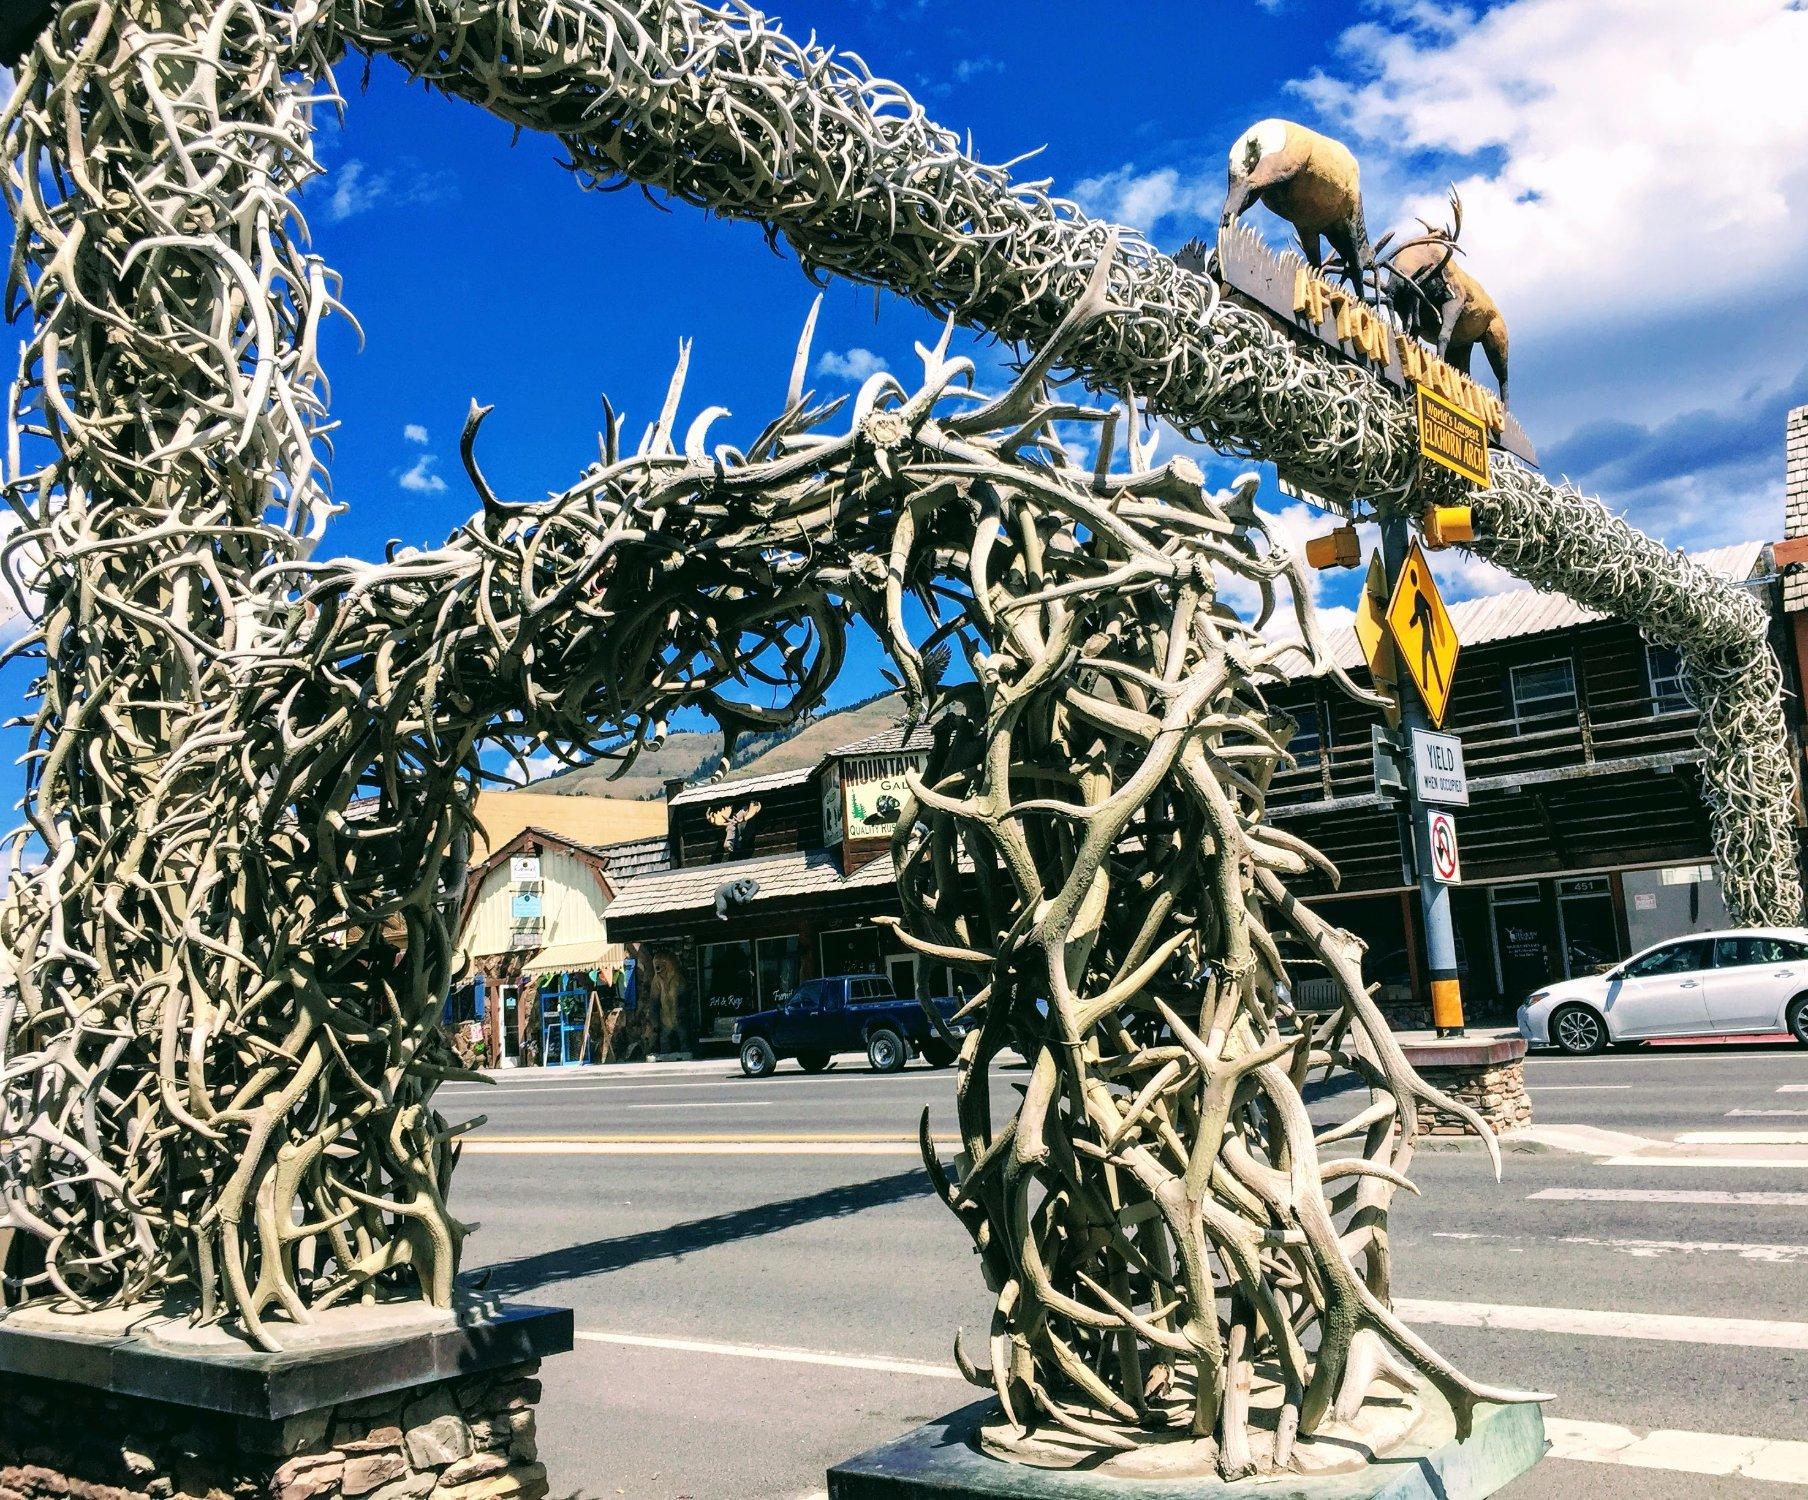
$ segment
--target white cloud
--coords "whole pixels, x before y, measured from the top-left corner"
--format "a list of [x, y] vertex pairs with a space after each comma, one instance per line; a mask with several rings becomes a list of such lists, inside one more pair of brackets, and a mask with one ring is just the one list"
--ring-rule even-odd
[[411, 468], [401, 474], [398, 481], [402, 489], [412, 493], [435, 494], [446, 492], [447, 486], [445, 479], [434, 472], [436, 457], [431, 454], [421, 454]]
[[952, 74], [959, 82], [966, 83], [987, 74], [1004, 73], [1004, 64], [997, 59], [987, 56], [975, 56], [958, 59], [953, 65]]
[[370, 209], [384, 196], [388, 186], [388, 174], [371, 174], [362, 161], [352, 159], [339, 168], [333, 180], [333, 190], [327, 204], [327, 217], [334, 222], [342, 222]]
[[843, 378], [860, 384], [873, 375], [889, 368], [887, 362], [874, 352], [862, 347], [852, 347], [843, 354], [830, 351], [820, 355], [816, 367], [817, 374]]
[[449, 173], [396, 170], [374, 171], [361, 160], [353, 159], [334, 169], [330, 177], [331, 191], [326, 204], [326, 217], [333, 222], [342, 222], [382, 205], [393, 207], [425, 205], [443, 201], [455, 194], [454, 182]]
[[[1324, 115], [1397, 163], [1426, 151], [1483, 160], [1460, 180], [1471, 266], [1503, 305], [1518, 335], [1572, 322], [1653, 321], [1667, 308], [1705, 305], [1725, 296], [1766, 297], [1775, 278], [1799, 276], [1808, 254], [1808, 8], [1782, 0], [1595, 0], [1511, 0], [1482, 12], [1392, 0], [1373, 20], [1347, 30], [1338, 44], [1355, 78], [1315, 74], [1295, 87]], [[1420, 179], [1412, 211], [1440, 205], [1442, 184]]]
[[1150, 232], [1165, 218], [1202, 218], [1215, 216], [1222, 208], [1225, 190], [1223, 180], [1209, 180], [1168, 167], [1143, 171], [1128, 163], [1108, 173], [1082, 180], [1072, 187], [1073, 199], [1094, 216]]
[[417, 423], [409, 423], [404, 426], [403, 437], [409, 443], [420, 445], [426, 445], [429, 440], [429, 435], [425, 426]]

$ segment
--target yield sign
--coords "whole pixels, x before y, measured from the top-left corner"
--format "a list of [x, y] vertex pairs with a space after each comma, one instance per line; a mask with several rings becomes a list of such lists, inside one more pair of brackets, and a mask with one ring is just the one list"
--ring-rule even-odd
[[1398, 652], [1398, 661], [1417, 688], [1434, 725], [1442, 726], [1447, 707], [1459, 645], [1453, 626], [1416, 538], [1411, 546], [1387, 610], [1387, 622]]

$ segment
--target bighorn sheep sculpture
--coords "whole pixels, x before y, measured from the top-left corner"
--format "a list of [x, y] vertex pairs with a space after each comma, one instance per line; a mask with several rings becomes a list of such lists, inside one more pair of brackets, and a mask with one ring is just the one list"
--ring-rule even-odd
[[1341, 261], [1344, 274], [1359, 283], [1373, 260], [1362, 209], [1359, 167], [1354, 155], [1340, 142], [1291, 121], [1270, 118], [1256, 123], [1240, 135], [1230, 151], [1228, 188], [1220, 225], [1227, 228], [1253, 203], [1260, 202], [1296, 228], [1305, 257], [1316, 270], [1323, 264], [1322, 240], [1328, 239]]
[[1498, 306], [1481, 284], [1456, 261], [1462, 224], [1462, 204], [1454, 186], [1448, 195], [1453, 217], [1449, 228], [1435, 228], [1425, 219], [1418, 220], [1425, 232], [1387, 253], [1392, 231], [1374, 246], [1377, 283], [1409, 332], [1433, 344], [1441, 357], [1458, 370], [1468, 374], [1473, 349], [1480, 344], [1497, 379], [1502, 404], [1508, 401], [1508, 329]]

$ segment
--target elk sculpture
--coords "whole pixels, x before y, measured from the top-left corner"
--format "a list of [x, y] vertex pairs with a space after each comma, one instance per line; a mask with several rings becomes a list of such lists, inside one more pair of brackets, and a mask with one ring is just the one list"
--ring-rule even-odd
[[1315, 270], [1323, 265], [1323, 240], [1328, 240], [1340, 261], [1342, 274], [1360, 286], [1373, 262], [1362, 209], [1359, 168], [1355, 156], [1340, 142], [1291, 121], [1268, 118], [1248, 128], [1231, 147], [1227, 193], [1219, 228], [1227, 228], [1254, 203], [1260, 202], [1296, 228], [1304, 255]]
[[1374, 273], [1377, 286], [1409, 332], [1431, 344], [1448, 364], [1468, 374], [1473, 351], [1480, 344], [1496, 377], [1503, 406], [1508, 402], [1508, 330], [1500, 309], [1480, 283], [1457, 262], [1463, 205], [1454, 186], [1448, 191], [1452, 218], [1448, 228], [1434, 228], [1426, 219], [1418, 220], [1425, 232], [1387, 252], [1394, 235], [1391, 231], [1374, 246]]

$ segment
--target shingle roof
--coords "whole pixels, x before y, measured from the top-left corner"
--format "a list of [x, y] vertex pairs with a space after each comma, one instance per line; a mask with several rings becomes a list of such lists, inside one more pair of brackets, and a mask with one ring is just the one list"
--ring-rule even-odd
[[846, 756], [928, 750], [932, 744], [932, 733], [928, 725], [916, 724], [907, 739], [904, 725], [897, 724], [875, 734], [829, 751], [830, 755], [839, 757]]
[[[1449, 613], [1459, 641], [1465, 647], [1554, 632], [1610, 618], [1606, 613], [1585, 608], [1566, 595], [1528, 587], [1449, 605]], [[1766, 543], [1749, 541], [1688, 554], [1691, 560], [1719, 576], [1739, 583], [1753, 577], [1761, 565]], [[1330, 655], [1339, 667], [1349, 670], [1364, 665], [1363, 652], [1352, 628], [1346, 627], [1330, 633]], [[1291, 677], [1312, 676], [1296, 656], [1289, 659]]]
[[812, 849], [712, 865], [695, 866], [638, 876], [620, 886], [605, 915], [611, 924], [626, 916], [684, 911], [713, 906], [717, 890], [727, 881], [757, 880], [760, 890], [749, 906], [754, 907], [798, 896], [843, 890], [863, 890], [888, 885], [894, 877], [890, 858], [874, 859], [850, 876], [843, 875], [837, 849]]
[[666, 806], [678, 806], [738, 797], [748, 793], [797, 785], [806, 781], [815, 773], [815, 765], [802, 768], [712, 782], [687, 788], [671, 797]]
[[670, 868], [670, 849], [665, 837], [625, 841], [599, 847], [596, 852], [604, 858], [607, 872], [612, 884], [618, 888], [628, 880], [644, 874], [661, 872]]

